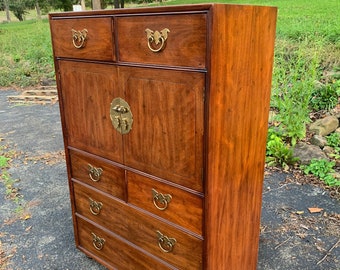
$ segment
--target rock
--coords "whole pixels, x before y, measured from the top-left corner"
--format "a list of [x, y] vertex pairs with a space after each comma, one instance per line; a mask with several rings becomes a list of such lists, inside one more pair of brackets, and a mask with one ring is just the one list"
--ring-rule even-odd
[[309, 130], [317, 135], [325, 136], [333, 132], [337, 129], [339, 125], [339, 121], [337, 117], [333, 116], [327, 116], [327, 117], [320, 119], [316, 121], [310, 125]]
[[301, 142], [297, 144], [296, 145], [294, 149], [294, 157], [295, 157], [299, 158], [301, 164], [305, 164], [305, 165], [309, 164], [312, 159], [328, 159], [326, 155], [320, 148], [320, 147], [313, 145], [311, 145], [304, 143]]
[[329, 146], [325, 146], [323, 149], [323, 152], [329, 156], [330, 154], [334, 154], [334, 149], [333, 148]]
[[337, 128], [335, 131], [335, 133], [340, 133], [340, 128]]
[[340, 180], [340, 173], [336, 172], [332, 174], [334, 178], [337, 178], [335, 179]]
[[274, 122], [277, 115], [275, 111], [269, 111], [269, 123], [273, 123]]
[[315, 135], [311, 138], [310, 142], [313, 146], [314, 145], [318, 146], [322, 148], [327, 144], [327, 139], [320, 135]]

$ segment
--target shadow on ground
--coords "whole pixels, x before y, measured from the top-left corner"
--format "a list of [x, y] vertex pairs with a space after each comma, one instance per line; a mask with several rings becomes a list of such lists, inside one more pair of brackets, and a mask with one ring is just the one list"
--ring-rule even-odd
[[[14, 91], [1, 91], [0, 92], [0, 147], [12, 156], [10, 167], [0, 170], [0, 174], [9, 173], [0, 183], [0, 270], [54, 269], [59, 270], [96, 270], [105, 268], [86, 256], [75, 248], [66, 172], [58, 104], [50, 105], [25, 105], [15, 106], [8, 103], [7, 97], [17, 93]], [[315, 269], [340, 269], [340, 201], [331, 198], [327, 192], [318, 186], [297, 184], [292, 175], [277, 171], [266, 171], [264, 186], [258, 269], [268, 270]], [[317, 212], [311, 214], [310, 209]]]

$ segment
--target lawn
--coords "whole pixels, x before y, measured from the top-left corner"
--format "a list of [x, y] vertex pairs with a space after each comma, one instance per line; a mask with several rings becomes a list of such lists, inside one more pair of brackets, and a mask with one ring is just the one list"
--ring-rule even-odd
[[[329, 103], [330, 99], [337, 100], [340, 93], [340, 25], [339, 15], [340, 1], [336, 0], [233, 0], [225, 1], [219, 0], [215, 2], [278, 6], [277, 33], [275, 51], [271, 104], [272, 110], [276, 112], [275, 123], [278, 127], [279, 132], [278, 136], [282, 139], [282, 152], [275, 153], [285, 159], [289, 156], [290, 148], [299, 140], [303, 139], [306, 135], [306, 126], [310, 121], [310, 116], [315, 110], [332, 109]], [[52, 53], [48, 21], [46, 17], [42, 20], [36, 20], [34, 10], [27, 15], [27, 20], [23, 22], [0, 23], [0, 88], [23, 88], [38, 85], [43, 81], [49, 81], [54, 80], [54, 73]], [[173, 0], [160, 3], [145, 4], [139, 6], [152, 5], [174, 5], [202, 3], [207, 1], [201, 0]], [[0, 11], [0, 21], [5, 19], [5, 13]], [[286, 163], [287, 160], [274, 160], [280, 163]]]

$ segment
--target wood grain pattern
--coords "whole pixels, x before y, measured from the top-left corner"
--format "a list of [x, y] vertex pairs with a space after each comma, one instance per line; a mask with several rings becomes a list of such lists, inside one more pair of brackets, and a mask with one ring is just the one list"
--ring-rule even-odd
[[[185, 267], [187, 269], [202, 269], [202, 248], [203, 250], [202, 240], [192, 236], [146, 214], [139, 211], [134, 208], [130, 207], [126, 204], [108, 197], [84, 186], [74, 181], [74, 186], [76, 202], [76, 209], [77, 213], [101, 225], [130, 242], [151, 253], [165, 261], [179, 268]], [[157, 232], [158, 230], [168, 237], [175, 238], [177, 241], [172, 252], [166, 253], [160, 250], [158, 243]], [[89, 197], [96, 201], [103, 202], [103, 207], [98, 216], [93, 216], [89, 210]]]
[[[171, 186], [131, 172], [127, 172], [128, 194], [128, 202], [179, 225], [200, 235], [203, 234], [202, 226], [203, 222], [203, 198], [195, 194], [190, 193], [181, 189]], [[160, 210], [155, 207], [153, 200], [152, 189], [154, 189], [158, 192], [164, 194], [162, 195], [169, 194], [173, 197], [165, 210]], [[162, 206], [164, 205], [158, 204]]]
[[199, 191], [203, 190], [202, 172], [203, 140], [203, 96], [205, 76], [201, 73], [172, 71], [153, 69], [119, 67], [119, 76], [126, 100], [130, 105], [134, 118], [134, 124], [131, 132], [123, 136], [124, 144], [124, 163], [128, 166], [165, 179], [189, 188]]
[[[132, 246], [126, 242], [105, 230], [105, 231], [77, 216], [77, 229], [79, 232], [79, 236], [80, 242], [78, 247], [92, 257], [93, 257], [110, 269], [130, 270], [133, 269], [143, 270], [156, 269], [176, 269], [176, 268], [162, 261], [155, 257], [153, 257], [137, 248]], [[93, 245], [92, 240], [92, 233], [101, 238], [105, 239], [105, 243], [102, 250], [96, 250]]]
[[[110, 61], [115, 60], [115, 49], [113, 45], [112, 22], [112, 18], [108, 17], [109, 18], [96, 18], [78, 19], [80, 18], [57, 20], [50, 20], [51, 33], [54, 38], [52, 39], [54, 51], [54, 54], [59, 57], [67, 57], [83, 59], [88, 59], [105, 60]], [[75, 48], [72, 42], [72, 29], [80, 31], [86, 28], [88, 32], [85, 47], [79, 49]]]
[[[164, 14], [157, 16], [151, 14], [151, 16], [139, 16], [121, 17], [117, 19], [118, 47], [118, 55], [119, 61], [126, 62], [134, 62], [146, 64], [155, 64], [175, 66], [181, 66], [201, 68], [205, 68], [206, 64], [206, 40], [207, 36], [206, 19], [206, 14], [178, 15], [172, 15]], [[165, 48], [161, 51], [156, 53], [151, 51], [148, 47], [147, 37], [145, 30], [149, 29], [153, 31], [160, 31], [165, 28], [169, 29], [168, 37]]]
[[276, 9], [264, 7], [215, 5], [212, 21], [213, 33], [211, 47], [210, 93], [208, 102], [207, 145], [208, 149], [206, 179], [206, 269], [216, 270], [235, 269], [241, 270], [256, 269], [260, 219], [265, 150], [271, 83], [271, 76], [275, 30]]
[[120, 89], [117, 85], [117, 70], [115, 66], [110, 65], [65, 61], [58, 61], [61, 78], [61, 85], [63, 110], [65, 115], [65, 132], [68, 139], [68, 144], [74, 147], [120, 163], [123, 163], [122, 146], [122, 135], [114, 130], [110, 117], [110, 106], [113, 99], [121, 95]]
[[[71, 177], [81, 181], [120, 199], [126, 200], [125, 172], [124, 169], [115, 166], [111, 163], [109, 163], [89, 155], [85, 155], [75, 151], [70, 151]], [[89, 175], [89, 165], [102, 169], [102, 173], [100, 177], [100, 180], [96, 182], [91, 179]]]
[[[64, 137], [67, 155], [68, 169], [76, 242], [79, 248], [106, 266], [121, 269], [170, 269], [243, 270], [256, 269], [257, 263], [262, 190], [275, 32], [277, 8], [243, 5], [202, 4], [180, 6], [83, 12], [58, 13], [50, 15], [51, 28]], [[117, 97], [124, 98], [129, 104], [134, 120], [130, 133], [122, 135], [113, 129], [109, 113], [111, 100]], [[88, 40], [88, 46], [76, 52], [68, 45], [68, 29], [72, 27], [82, 29], [83, 25], [99, 33]], [[147, 48], [145, 28], [159, 31], [167, 27], [170, 31], [166, 47], [161, 53], [153, 53]], [[95, 166], [102, 166], [110, 175], [103, 176], [103, 183], [97, 186], [89, 182], [83, 164], [93, 162]], [[167, 210], [160, 213], [153, 205], [151, 193], [152, 187], [163, 193], [171, 193], [173, 200]], [[161, 252], [155, 239], [157, 230], [178, 240], [172, 253]], [[103, 252], [95, 250], [89, 237], [93, 231], [109, 240]], [[89, 197], [106, 205], [100, 214], [94, 217], [89, 210]], [[94, 52], [92, 44], [97, 44]]]

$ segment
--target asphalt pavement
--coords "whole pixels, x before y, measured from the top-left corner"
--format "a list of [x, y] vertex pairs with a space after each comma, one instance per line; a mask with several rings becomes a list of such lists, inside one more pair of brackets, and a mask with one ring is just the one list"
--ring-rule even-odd
[[[18, 94], [16, 90], [0, 90], [0, 147], [11, 156], [12, 160], [7, 169], [0, 169], [0, 174], [8, 173], [7, 180], [0, 180], [0, 270], [38, 270], [43, 269], [68, 270], [99, 270], [105, 268], [75, 248], [65, 161], [63, 157], [63, 146], [59, 108], [58, 104], [34, 105], [15, 105], [8, 102], [7, 96]], [[264, 184], [261, 229], [259, 248], [258, 269], [262, 270], [323, 269], [340, 269], [340, 244], [336, 245], [340, 238], [340, 201], [330, 197], [328, 192], [317, 186], [307, 184], [302, 185], [293, 180], [293, 175], [279, 171], [266, 171]], [[311, 214], [311, 209], [317, 210]], [[8, 179], [13, 181], [9, 184]]]

